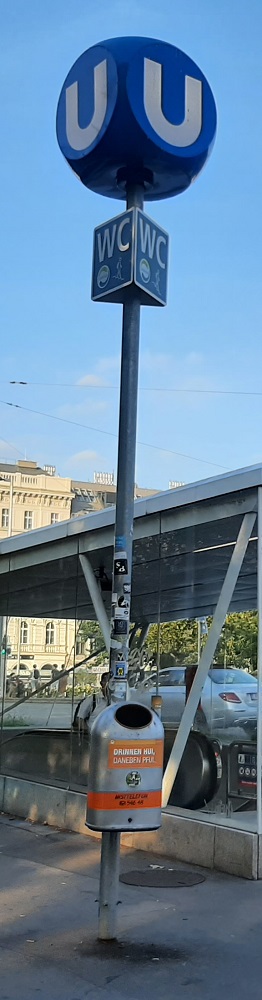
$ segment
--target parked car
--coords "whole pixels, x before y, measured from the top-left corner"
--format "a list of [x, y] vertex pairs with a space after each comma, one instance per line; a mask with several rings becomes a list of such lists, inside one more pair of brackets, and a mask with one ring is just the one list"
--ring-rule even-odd
[[[233, 667], [222, 667], [212, 666], [209, 671], [201, 694], [202, 720], [203, 728], [208, 732], [213, 733], [220, 729], [241, 727], [247, 735], [252, 737], [256, 733], [257, 717], [257, 679], [244, 670]], [[169, 724], [178, 725], [181, 719], [186, 700], [185, 667], [179, 666], [172, 666], [159, 671], [159, 693], [162, 698], [162, 722]], [[145, 704], [150, 705], [152, 695], [156, 694], [156, 670], [135, 687], [130, 689], [131, 701], [136, 699]]]

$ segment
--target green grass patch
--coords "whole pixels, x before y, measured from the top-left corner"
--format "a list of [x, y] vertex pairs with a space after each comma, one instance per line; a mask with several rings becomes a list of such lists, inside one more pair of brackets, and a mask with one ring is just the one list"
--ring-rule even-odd
[[3, 724], [3, 728], [19, 728], [30, 727], [31, 723], [27, 720], [20, 716], [16, 716], [14, 719], [14, 717], [9, 719], [4, 719]]

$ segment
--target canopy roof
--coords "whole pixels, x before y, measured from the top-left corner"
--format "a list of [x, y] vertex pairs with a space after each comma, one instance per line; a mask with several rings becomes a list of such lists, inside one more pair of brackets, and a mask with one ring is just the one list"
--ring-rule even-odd
[[[259, 465], [177, 488], [134, 503], [134, 534], [131, 620], [140, 623], [163, 621], [200, 617], [213, 614], [244, 513], [257, 510], [258, 487], [262, 485], [262, 466]], [[100, 583], [106, 610], [110, 615], [115, 507], [103, 511], [63, 521], [56, 525], [9, 538], [0, 542], [0, 615], [27, 617], [94, 619], [94, 611], [78, 557], [86, 553]], [[257, 532], [256, 521], [230, 606], [231, 611], [254, 609], [257, 602]]]

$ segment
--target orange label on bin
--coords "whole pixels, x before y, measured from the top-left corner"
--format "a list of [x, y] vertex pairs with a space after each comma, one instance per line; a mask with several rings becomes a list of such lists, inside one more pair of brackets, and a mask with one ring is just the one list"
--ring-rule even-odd
[[101, 792], [97, 793], [93, 792], [89, 792], [87, 798], [88, 809], [107, 811], [118, 810], [122, 809], [129, 810], [149, 808], [161, 808], [161, 802], [162, 796], [161, 789], [157, 791], [141, 792]]
[[114, 741], [112, 740], [109, 745], [109, 754], [108, 765], [109, 769], [126, 768], [134, 767], [139, 769], [144, 768], [149, 768], [162, 767], [163, 763], [163, 740], [147, 741]]

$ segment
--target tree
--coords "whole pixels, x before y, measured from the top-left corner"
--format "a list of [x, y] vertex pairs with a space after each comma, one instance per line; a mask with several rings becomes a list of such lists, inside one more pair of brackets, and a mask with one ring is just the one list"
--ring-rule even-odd
[[251, 611], [239, 614], [231, 614], [227, 616], [216, 651], [215, 662], [222, 665], [232, 665], [240, 667], [247, 667], [253, 671], [257, 669], [257, 650], [258, 628], [258, 617], [257, 612]]
[[104, 638], [100, 627], [98, 621], [82, 621], [79, 628], [79, 634], [85, 641], [90, 640], [92, 641], [92, 648], [95, 652], [95, 650], [105, 646]]
[[[217, 647], [214, 659], [215, 664], [228, 665], [245, 668], [255, 672], [257, 664], [258, 614], [254, 611], [227, 615]], [[162, 623], [160, 629], [160, 661], [162, 667], [173, 661], [179, 664], [197, 663], [197, 620], [186, 620], [176, 622]], [[155, 656], [157, 652], [158, 625], [152, 625], [149, 630], [146, 644]], [[207, 622], [209, 628], [212, 622], [212, 618], [208, 617]], [[206, 643], [206, 635], [202, 640], [202, 646]]]
[[[196, 663], [197, 659], [197, 623], [195, 620], [185, 621], [162, 623], [160, 629], [160, 643], [161, 665], [164, 666], [167, 654], [169, 655], [169, 663], [171, 655], [177, 663]], [[158, 635], [158, 625], [152, 625], [149, 630], [146, 644], [156, 656], [157, 651]]]

